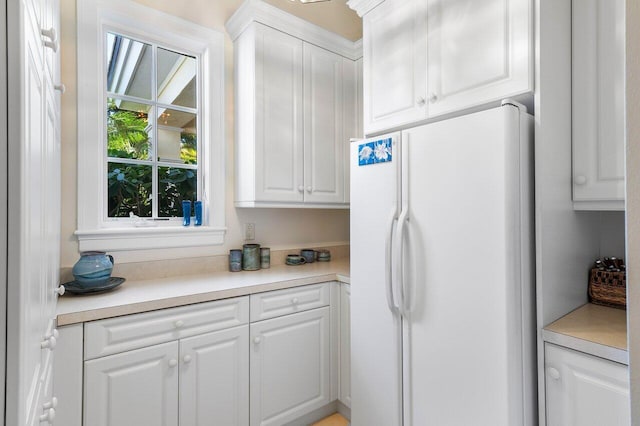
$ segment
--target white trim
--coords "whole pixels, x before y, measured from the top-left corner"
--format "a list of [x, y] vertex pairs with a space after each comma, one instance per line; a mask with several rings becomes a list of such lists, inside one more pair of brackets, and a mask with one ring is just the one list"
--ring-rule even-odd
[[385, 0], [347, 0], [347, 5], [353, 10], [361, 17], [362, 17], [383, 2]]
[[[126, 250], [194, 246], [222, 244], [225, 231], [225, 187], [224, 86], [224, 34], [139, 4], [131, 0], [77, 0], [78, 35], [78, 231], [76, 231], [81, 251], [94, 249], [111, 250]], [[102, 184], [106, 170], [106, 159], [103, 145], [105, 83], [105, 30], [115, 31], [200, 57], [199, 84], [203, 88], [199, 106], [202, 118], [200, 138], [204, 143], [200, 144], [199, 160], [201, 164], [203, 190], [201, 197], [205, 203], [204, 226], [190, 230], [179, 225], [148, 229], [126, 228], [123, 223], [117, 228], [104, 219], [106, 198]]]
[[353, 42], [336, 34], [259, 0], [246, 0], [230, 18], [225, 25], [227, 32], [234, 42], [246, 28], [253, 22], [258, 22], [335, 53], [352, 60], [356, 60], [362, 57], [362, 41]]
[[349, 209], [351, 204], [347, 203], [336, 204], [330, 203], [315, 203], [305, 202], [295, 203], [260, 201], [237, 201], [233, 204], [238, 208], [279, 208], [316, 209], [320, 209], [324, 208], [329, 209]]

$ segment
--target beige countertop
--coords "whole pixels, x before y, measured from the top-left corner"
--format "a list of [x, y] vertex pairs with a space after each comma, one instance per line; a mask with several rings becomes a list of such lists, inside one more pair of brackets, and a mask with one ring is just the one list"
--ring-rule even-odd
[[329, 262], [319, 262], [298, 266], [275, 266], [269, 269], [250, 272], [221, 272], [144, 280], [127, 281], [111, 292], [86, 296], [66, 295], [58, 299], [57, 314], [57, 322], [59, 326], [155, 310], [220, 299], [329, 281], [338, 281], [349, 283], [349, 260], [336, 260]]
[[626, 311], [592, 304], [586, 304], [545, 327], [543, 331], [543, 338], [547, 341], [622, 363], [628, 364], [627, 343], [627, 326]]

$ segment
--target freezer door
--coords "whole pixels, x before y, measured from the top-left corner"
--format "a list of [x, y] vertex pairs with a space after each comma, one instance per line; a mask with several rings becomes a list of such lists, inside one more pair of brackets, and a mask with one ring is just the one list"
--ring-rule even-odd
[[[401, 426], [401, 421], [401, 324], [399, 316], [391, 311], [387, 289], [387, 244], [397, 211], [398, 197], [399, 133], [366, 141], [352, 142], [350, 152], [351, 178], [351, 344], [352, 424], [358, 426]], [[383, 144], [390, 138], [390, 152], [386, 152]]]
[[498, 108], [413, 129], [403, 133], [403, 201], [409, 208], [405, 246], [405, 287], [412, 308], [405, 322], [405, 426], [520, 426], [530, 424], [527, 418], [533, 410], [532, 380], [524, 378], [532, 366], [531, 347], [533, 332], [530, 314], [533, 307], [530, 253], [531, 182], [529, 176], [530, 149], [520, 135], [522, 114], [513, 106]]

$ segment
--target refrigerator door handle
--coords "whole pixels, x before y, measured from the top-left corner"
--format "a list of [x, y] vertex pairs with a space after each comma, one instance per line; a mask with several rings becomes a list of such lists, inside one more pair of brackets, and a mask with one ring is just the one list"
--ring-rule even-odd
[[410, 310], [410, 303], [408, 290], [406, 289], [404, 273], [404, 237], [406, 226], [405, 226], [409, 219], [408, 208], [406, 208], [400, 213], [400, 217], [398, 219], [398, 228], [395, 239], [396, 243], [395, 245], [396, 261], [395, 263], [396, 277], [395, 281], [398, 286], [398, 292], [400, 300], [398, 307], [401, 315], [406, 316]]
[[385, 249], [385, 287], [387, 300], [390, 311], [394, 314], [399, 314], [399, 309], [395, 302], [393, 287], [393, 274], [394, 270], [393, 255], [393, 234], [394, 226], [397, 220], [396, 215], [396, 211], [395, 208], [391, 216], [390, 223], [386, 236]]

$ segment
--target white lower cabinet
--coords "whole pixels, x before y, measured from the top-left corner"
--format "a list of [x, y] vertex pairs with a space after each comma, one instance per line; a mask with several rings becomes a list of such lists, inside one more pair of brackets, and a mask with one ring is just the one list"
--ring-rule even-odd
[[545, 363], [547, 426], [630, 426], [629, 370], [628, 366], [548, 343], [545, 347]]
[[186, 339], [180, 341], [180, 360], [182, 364], [180, 374], [180, 426], [230, 425], [239, 426], [249, 425], [249, 330], [247, 325]]
[[178, 341], [167, 343], [105, 357], [85, 362], [84, 401], [84, 426], [178, 426], [178, 385], [179, 377], [178, 366], [179, 348]]
[[350, 343], [351, 339], [350, 326], [350, 285], [341, 283], [340, 298], [340, 385], [339, 400], [346, 406], [351, 408], [351, 382], [350, 378], [351, 366], [351, 360]]
[[250, 360], [251, 369], [250, 390], [251, 426], [280, 426], [322, 407], [331, 402], [330, 391], [331, 384], [330, 365], [330, 307], [324, 307], [308, 311], [302, 312], [251, 324], [251, 337]]

